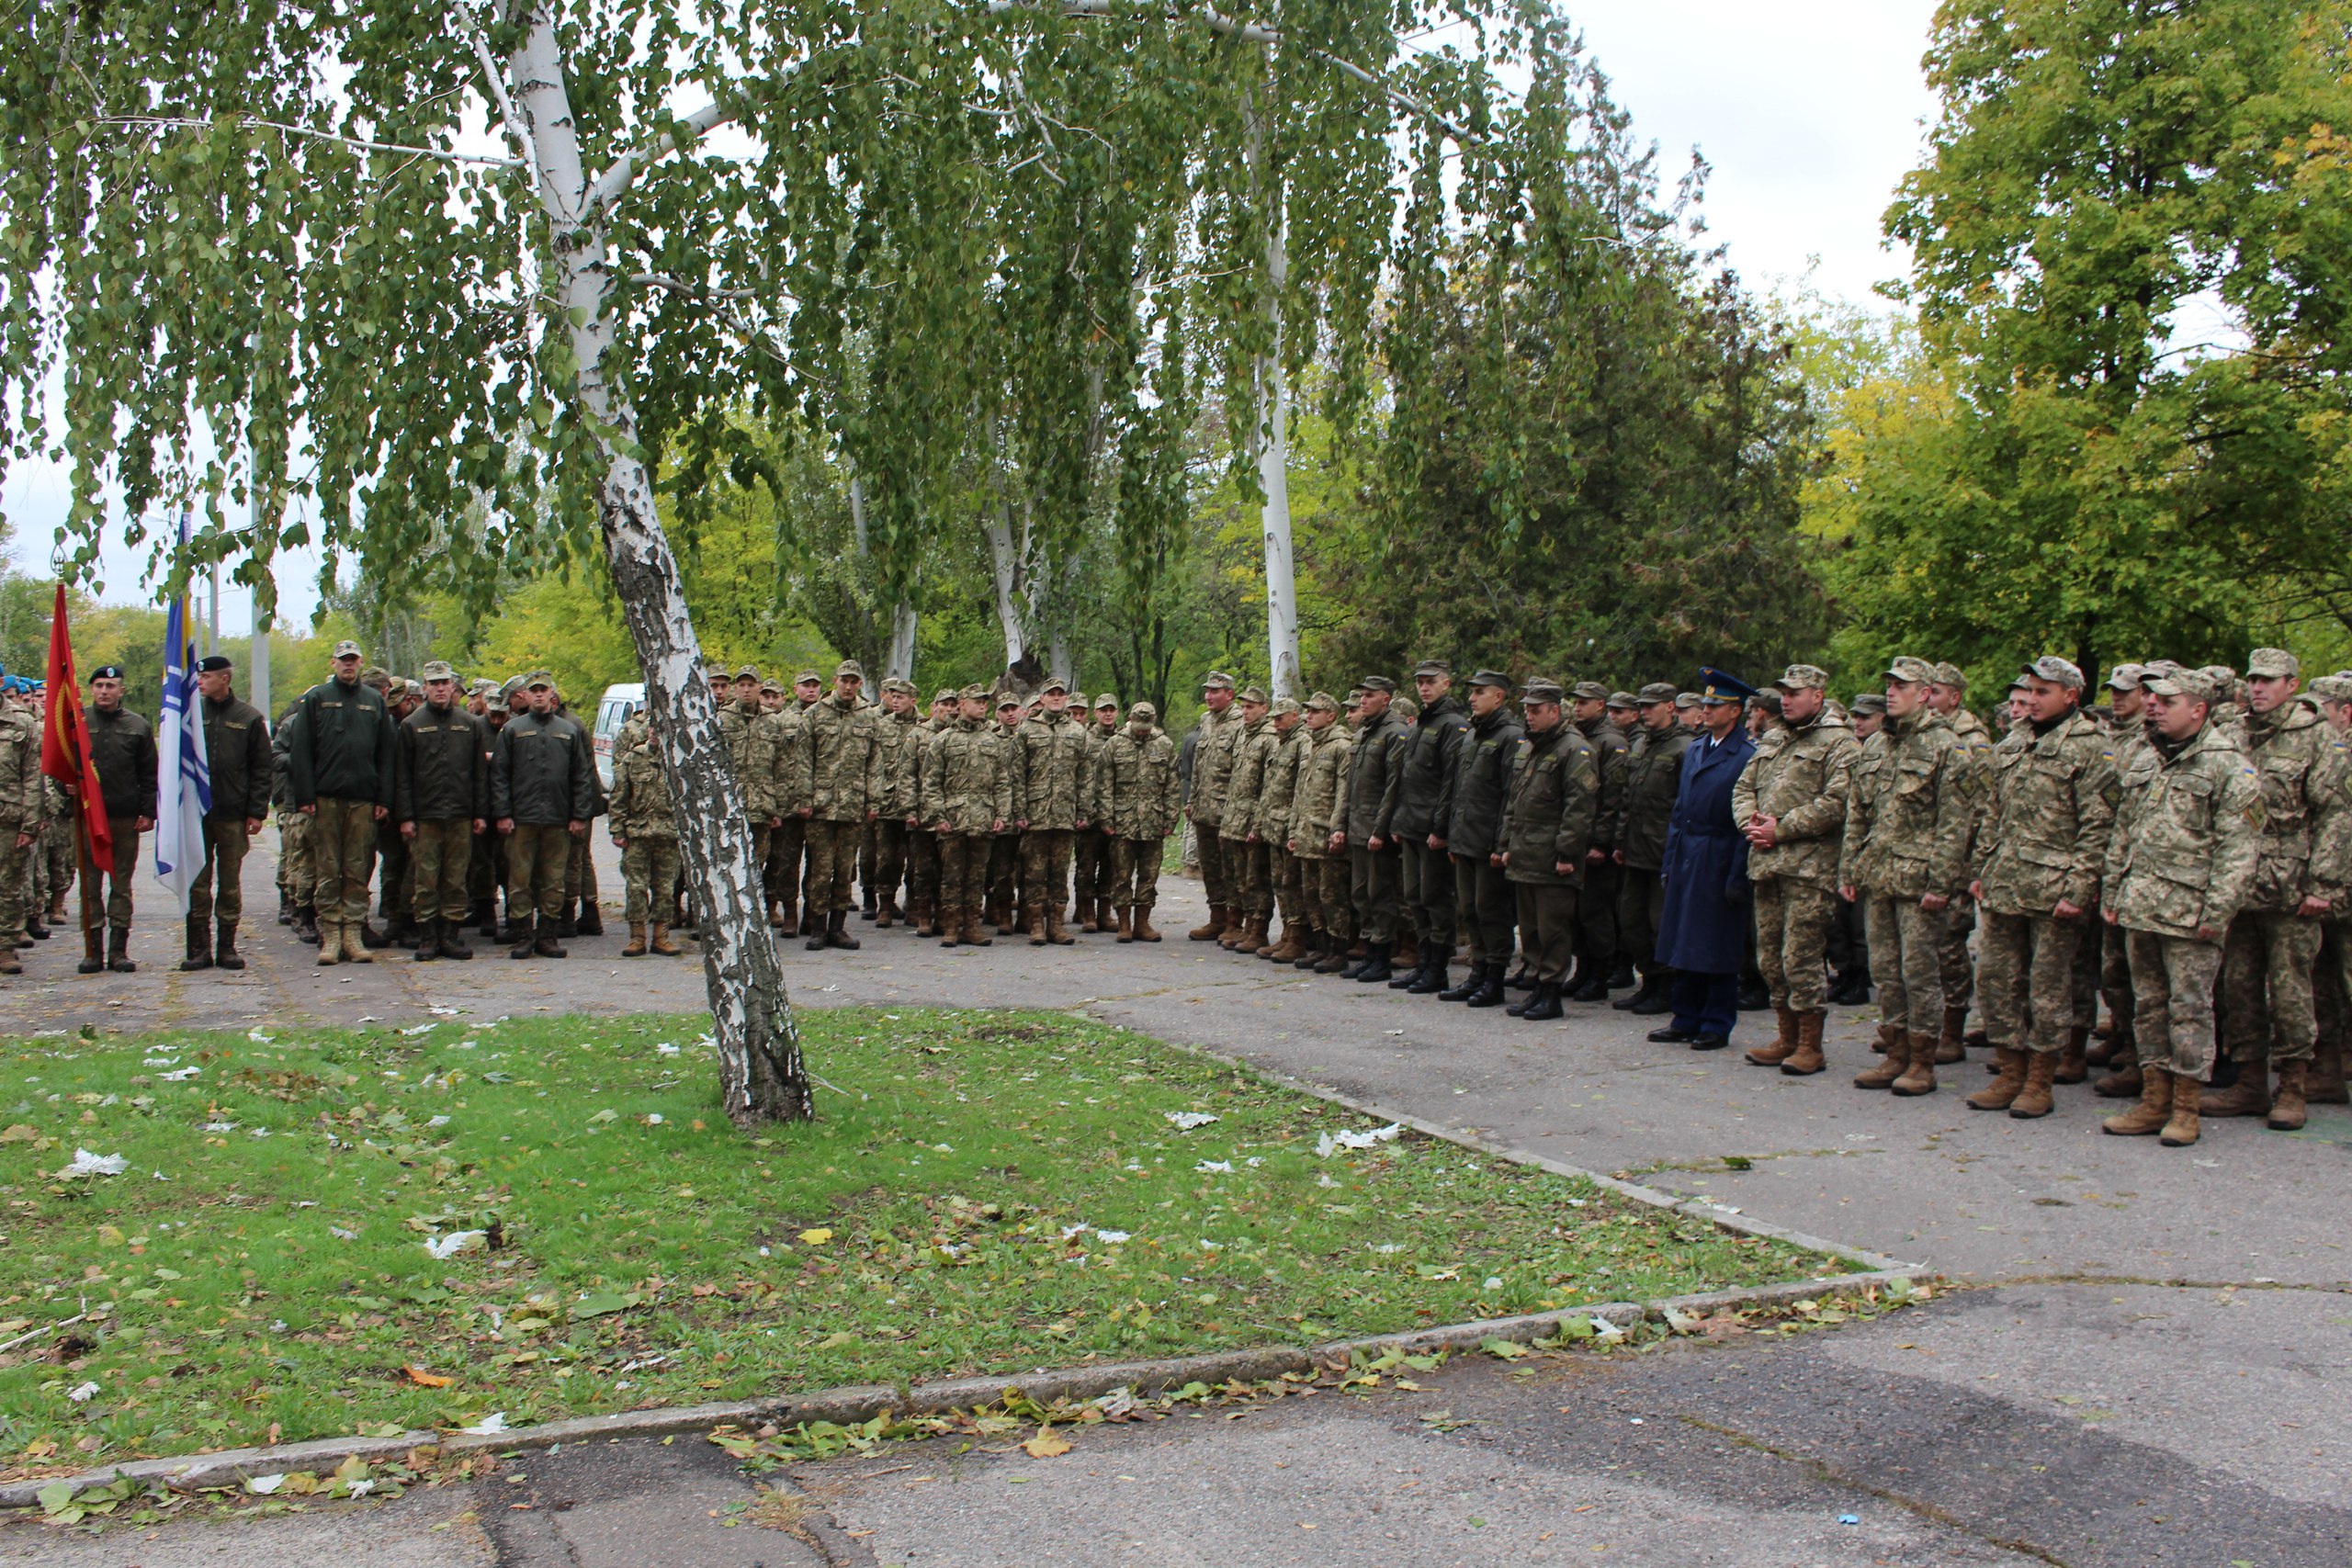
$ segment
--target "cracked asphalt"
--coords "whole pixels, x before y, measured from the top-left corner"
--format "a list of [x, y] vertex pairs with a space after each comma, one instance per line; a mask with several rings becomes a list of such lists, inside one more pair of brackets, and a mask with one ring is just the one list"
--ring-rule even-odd
[[[488, 1481], [289, 1517], [78, 1538], [22, 1525], [0, 1533], [0, 1562], [176, 1568], [184, 1564], [518, 1565], [1081, 1564], [1966, 1564], [2001, 1562], [2286, 1568], [2352, 1562], [2352, 1280], [2341, 1214], [2352, 1114], [2323, 1106], [2299, 1135], [2224, 1121], [2188, 1151], [2098, 1134], [2105, 1104], [2076, 1087], [2040, 1122], [1972, 1112], [1960, 1101], [1983, 1067], [1952, 1069], [1938, 1095], [1905, 1102], [1851, 1089], [1874, 1015], [1841, 1009], [1828, 1033], [1832, 1072], [1804, 1080], [1645, 1042], [1639, 1021], [1595, 1005], [1540, 1026], [1236, 958], [1181, 938], [1198, 913], [1197, 884], [1163, 882], [1165, 944], [953, 949], [856, 922], [861, 953], [784, 955], [796, 1003], [1067, 1007], [1578, 1165], [1737, 1207], [1749, 1215], [1936, 1267], [1948, 1284], [1930, 1303], [1829, 1332], [1679, 1344], [1642, 1357], [1573, 1357], [1511, 1368], [1477, 1357], [1418, 1378], [1423, 1392], [1288, 1398], [1269, 1406], [1079, 1430], [1073, 1453], [1046, 1461], [940, 1439], [748, 1480], [706, 1443], [630, 1439], [522, 1456]], [[137, 976], [79, 977], [63, 941], [43, 943], [0, 995], [12, 1028], [406, 1020], [431, 1004], [500, 1012], [702, 1008], [701, 968], [691, 959], [620, 961], [618, 926], [564, 962], [442, 964], [316, 969], [279, 927], [263, 925], [244, 976], [176, 975], [176, 931], [136, 934]]]

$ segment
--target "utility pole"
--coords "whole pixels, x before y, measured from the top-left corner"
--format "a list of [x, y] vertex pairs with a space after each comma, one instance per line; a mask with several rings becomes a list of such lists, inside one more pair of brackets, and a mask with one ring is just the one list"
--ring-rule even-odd
[[[267, 618], [261, 607], [261, 597], [256, 590], [251, 597], [252, 648], [249, 682], [250, 702], [262, 713], [266, 721], [275, 722], [275, 715], [271, 703], [270, 643]], [[250, 520], [254, 525], [254, 536], [257, 537], [261, 509], [256, 485], [249, 495]]]

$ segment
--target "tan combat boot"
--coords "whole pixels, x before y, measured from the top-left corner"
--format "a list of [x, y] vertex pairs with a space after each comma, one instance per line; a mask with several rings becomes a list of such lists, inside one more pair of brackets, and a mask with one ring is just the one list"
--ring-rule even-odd
[[2154, 1134], [2165, 1127], [2171, 1115], [2175, 1079], [2169, 1070], [2158, 1064], [2141, 1064], [2142, 1089], [2139, 1102], [2131, 1109], [2103, 1120], [2101, 1131], [2111, 1135], [2132, 1136]]
[[959, 944], [962, 933], [961, 910], [957, 906], [944, 905], [933, 909], [926, 908], [926, 929], [923, 934], [936, 934], [942, 948], [952, 948]]
[[1158, 942], [1162, 940], [1162, 935], [1150, 925], [1151, 903], [1135, 905], [1130, 924], [1134, 939], [1138, 942]]
[[2170, 1114], [2160, 1134], [2160, 1144], [2171, 1147], [2189, 1146], [2198, 1142], [2200, 1131], [2200, 1107], [2203, 1085], [2195, 1078], [2175, 1075]]
[[2201, 1116], [2216, 1118], [2265, 1115], [2272, 1109], [2268, 1086], [2269, 1066], [2267, 1053], [2239, 1062], [2237, 1083], [2201, 1100]]
[[2340, 1042], [2328, 1041], [2316, 1047], [2306, 1078], [2306, 1097], [2309, 1103], [2343, 1104], [2352, 1101], [2352, 1092], [2348, 1092], [2345, 1072], [2344, 1047]]
[[1825, 1010], [1810, 1010], [1797, 1013], [1797, 1043], [1795, 1051], [1781, 1066], [1781, 1071], [1787, 1076], [1810, 1076], [1824, 1071], [1826, 1065], [1822, 1044], [1826, 1014]]
[[373, 955], [365, 946], [359, 924], [344, 924], [339, 929], [342, 961], [348, 963], [373, 963]]
[[1939, 1037], [1927, 1034], [1914, 1034], [1909, 1037], [1909, 1059], [1905, 1069], [1890, 1086], [1891, 1091], [1896, 1096], [1914, 1097], [1933, 1093], [1938, 1088], [1935, 1070]]
[[1270, 961], [1277, 963], [1295, 963], [1302, 952], [1301, 940], [1304, 929], [1299, 921], [1288, 919], [1284, 923], [1280, 942], [1264, 954]]
[[1213, 941], [1222, 936], [1228, 925], [1227, 911], [1221, 906], [1212, 905], [1208, 910], [1207, 918], [1203, 924], [1187, 931], [1188, 940], [1198, 942]]
[[963, 941], [967, 945], [984, 946], [992, 945], [993, 939], [985, 918], [985, 904], [967, 904], [963, 910]]
[[1778, 1066], [1794, 1055], [1798, 1047], [1798, 1016], [1793, 1009], [1784, 1003], [1775, 1005], [1779, 1033], [1772, 1043], [1746, 1052], [1746, 1060], [1751, 1064], [1765, 1066]]
[[1225, 931], [1216, 938], [1217, 945], [1228, 952], [1241, 946], [1250, 930], [1250, 917], [1245, 912], [1238, 909], [1231, 912], [1231, 918]]
[[1135, 939], [1130, 924], [1129, 910], [1124, 907], [1117, 908], [1115, 929], [1117, 942], [1121, 943], [1131, 943]]
[[320, 942], [316, 961], [317, 966], [333, 966], [340, 961], [341, 944], [339, 928], [331, 924], [322, 923], [319, 928]]
[[2054, 1079], [2055, 1083], [2071, 1085], [2084, 1082], [2089, 1074], [2086, 1052], [2088, 1030], [2077, 1025], [2069, 1031], [2067, 1042], [2055, 1066]]
[[894, 894], [886, 894], [880, 898], [876, 911], [874, 922], [877, 930], [888, 929], [902, 918]]
[[2026, 1077], [2022, 1091], [2017, 1095], [2009, 1108], [2009, 1115], [2018, 1119], [2035, 1119], [2049, 1114], [2053, 1108], [2052, 1085], [2063, 1069], [2063, 1056], [2058, 1053], [2037, 1052], [2030, 1055], [2026, 1066]]
[[1935, 1039], [1935, 1049], [1929, 1066], [1951, 1064], [1966, 1060], [1964, 1038], [1967, 1011], [1966, 1007], [1954, 1007], [1947, 1005], [1944, 1010], [1941, 1032]]
[[1992, 1082], [1966, 1100], [1965, 1103], [1973, 1109], [1983, 1111], [1998, 1111], [2009, 1109], [2026, 1087], [2028, 1077], [2028, 1053], [2016, 1047], [1996, 1045], [1995, 1052], [1996, 1076]]
[[934, 937], [939, 934], [934, 919], [933, 899], [917, 897], [910, 901], [909, 921], [915, 929], [915, 934], [922, 937]]
[[1044, 912], [1033, 903], [1023, 911], [1021, 919], [1021, 929], [1027, 937], [1028, 944], [1034, 947], [1046, 945], [1047, 942]]
[[1114, 905], [1114, 900], [1108, 897], [1098, 897], [1093, 904], [1092, 929], [1099, 932], [1109, 932], [1115, 930], [1122, 907]]
[[654, 954], [668, 956], [680, 956], [681, 950], [669, 939], [669, 928], [666, 924], [656, 922], [651, 925], [648, 950]]
[[647, 928], [644, 921], [628, 921], [629, 942], [620, 952], [620, 956], [628, 957], [643, 956], [647, 951]]
[[1057, 901], [1045, 911], [1045, 936], [1047, 942], [1056, 945], [1074, 945], [1075, 938], [1068, 930], [1063, 921], [1061, 909]]
[[2309, 1063], [2302, 1058], [2280, 1063], [2278, 1067], [2278, 1085], [2266, 1124], [2273, 1130], [2301, 1130], [2305, 1124]]
[[1905, 1074], [1909, 1065], [1912, 1043], [1917, 1040], [1928, 1040], [1932, 1046], [1932, 1037], [1910, 1034], [1899, 1028], [1882, 1025], [1881, 1032], [1884, 1052], [1883, 1059], [1859, 1075], [1854, 1080], [1855, 1087], [1866, 1089], [1887, 1089]]
[[1904, 1032], [1899, 1025], [1883, 1021], [1877, 1027], [1877, 1032], [1871, 1045], [1872, 1054], [1885, 1055], [1903, 1039]]

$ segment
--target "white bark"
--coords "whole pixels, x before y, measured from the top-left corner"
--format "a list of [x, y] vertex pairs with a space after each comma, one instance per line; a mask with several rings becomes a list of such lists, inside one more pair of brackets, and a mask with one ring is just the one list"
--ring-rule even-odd
[[907, 680], [911, 679], [919, 619], [919, 613], [910, 598], [900, 598], [894, 604], [891, 637], [884, 671], [886, 678]]
[[1300, 671], [1296, 597], [1287, 476], [1287, 386], [1283, 362], [1283, 292], [1286, 283], [1286, 210], [1282, 181], [1266, 170], [1264, 124], [1252, 103], [1248, 122], [1250, 184], [1265, 225], [1266, 251], [1263, 288], [1272, 349], [1258, 358], [1252, 374], [1257, 400], [1252, 444], [1262, 494], [1261, 519], [1265, 565], [1270, 697], [1295, 696]]
[[1001, 502], [995, 516], [987, 526], [991, 553], [995, 606], [1005, 648], [1006, 667], [1018, 662], [1028, 649], [1021, 589], [1022, 554], [1014, 540], [1010, 502]]
[[625, 390], [607, 380], [602, 361], [615, 342], [604, 206], [615, 191], [591, 202], [551, 7], [537, 0], [524, 40], [512, 59], [514, 96], [532, 158], [534, 184], [551, 227], [554, 292], [564, 312], [577, 365], [577, 394], [607, 460], [598, 507], [612, 576], [640, 660], [650, 716], [670, 789], [680, 803], [681, 848], [695, 897], [726, 1113], [740, 1123], [813, 1115], [812, 1095], [774, 942], [763, 918], [761, 884], [746, 811], [711, 699], [678, 568], [659, 518], [651, 477], [637, 452], [634, 408]]

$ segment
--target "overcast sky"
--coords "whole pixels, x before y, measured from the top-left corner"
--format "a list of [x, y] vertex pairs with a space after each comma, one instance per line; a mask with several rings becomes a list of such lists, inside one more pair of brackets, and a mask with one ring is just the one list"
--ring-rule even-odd
[[[1883, 246], [1879, 221], [1896, 183], [1917, 160], [1925, 119], [1935, 108], [1918, 71], [1934, 0], [1592, 0], [1571, 8], [1620, 105], [1631, 112], [1637, 134], [1658, 143], [1663, 175], [1677, 178], [1694, 147], [1713, 164], [1703, 210], [1713, 240], [1728, 247], [1729, 261], [1752, 288], [1766, 290], [1813, 270], [1815, 286], [1829, 293], [1866, 301], [1875, 283], [1902, 273], [1906, 259]], [[61, 468], [26, 464], [11, 467], [0, 500], [16, 531], [18, 566], [46, 575], [54, 528], [64, 513], [68, 480]], [[305, 625], [315, 602], [316, 553], [304, 552], [279, 562], [280, 624]], [[140, 583], [145, 552], [114, 546], [106, 552], [105, 597], [108, 603], [151, 603]], [[251, 626], [246, 594], [225, 590], [220, 623], [234, 636]]]

